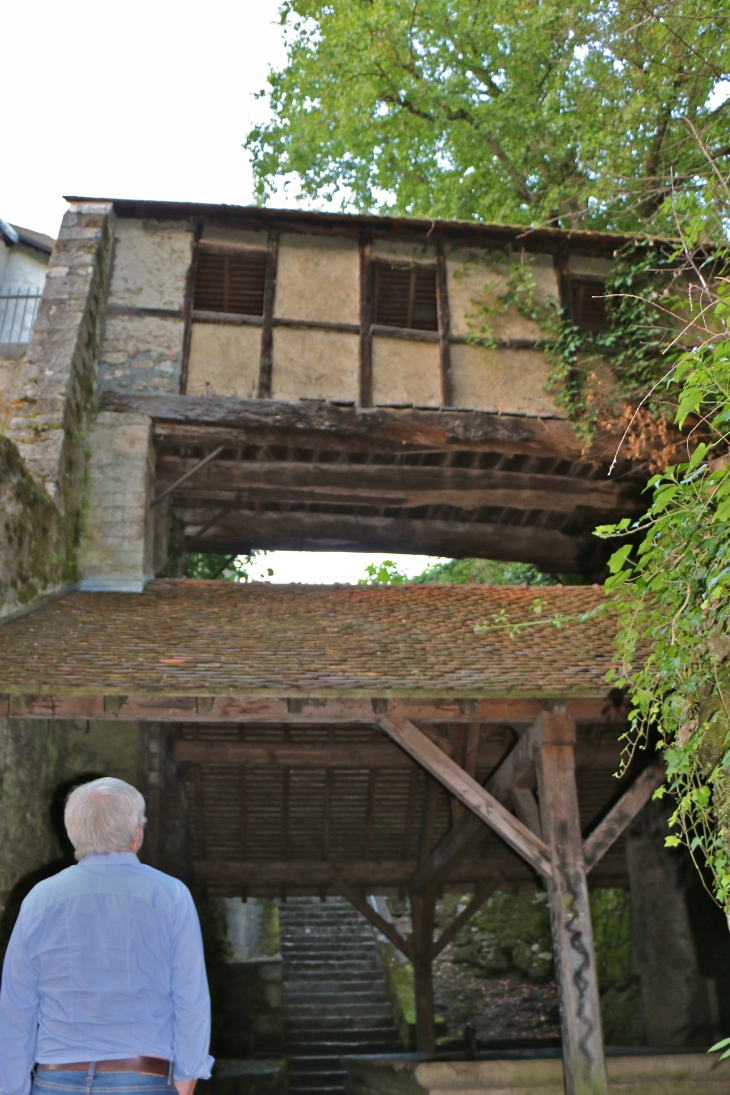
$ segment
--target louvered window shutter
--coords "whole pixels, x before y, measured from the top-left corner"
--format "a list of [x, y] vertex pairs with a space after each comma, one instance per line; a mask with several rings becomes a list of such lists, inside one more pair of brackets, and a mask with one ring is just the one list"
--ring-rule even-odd
[[438, 317], [436, 291], [436, 276], [434, 267], [422, 266], [409, 267], [379, 265], [374, 266], [375, 282], [375, 313], [374, 320], [376, 324], [400, 328], [434, 331], [438, 330]]
[[583, 278], [571, 278], [570, 282], [571, 300], [571, 316], [573, 324], [581, 330], [594, 334], [600, 333], [609, 329], [609, 323], [604, 298], [605, 284], [598, 280]]
[[261, 316], [263, 312], [264, 290], [267, 254], [261, 250], [231, 254], [219, 252], [209, 252], [201, 249], [197, 262], [194, 299], [194, 310]]

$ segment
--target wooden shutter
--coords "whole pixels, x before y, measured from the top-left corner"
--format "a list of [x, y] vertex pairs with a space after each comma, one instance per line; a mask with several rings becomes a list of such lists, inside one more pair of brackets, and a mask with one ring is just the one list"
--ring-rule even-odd
[[426, 266], [407, 267], [381, 265], [374, 265], [375, 285], [375, 323], [398, 328], [437, 331], [438, 319], [436, 289], [436, 272], [434, 267]]
[[571, 315], [573, 324], [581, 330], [594, 334], [602, 333], [610, 328], [604, 300], [605, 286], [603, 282], [593, 279], [572, 277], [570, 281], [571, 301]]
[[257, 251], [230, 253], [201, 250], [198, 257], [195, 283], [194, 310], [230, 313], [259, 316], [263, 315], [264, 289], [267, 252]]

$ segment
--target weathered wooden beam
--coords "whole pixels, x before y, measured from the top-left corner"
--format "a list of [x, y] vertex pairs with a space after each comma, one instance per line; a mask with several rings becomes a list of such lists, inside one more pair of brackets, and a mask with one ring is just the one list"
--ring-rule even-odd
[[542, 831], [538, 805], [532, 790], [528, 788], [514, 787], [511, 793], [512, 804], [516, 815], [533, 833], [542, 839]]
[[453, 794], [481, 820], [491, 828], [519, 855], [542, 876], [549, 877], [552, 871], [549, 851], [546, 845], [532, 833], [496, 799], [449, 757], [444, 754], [422, 731], [407, 719], [380, 718], [379, 725], [449, 791]]
[[[0, 717], [105, 720], [117, 720], [280, 724], [285, 725], [363, 725], [376, 727], [383, 714], [417, 720], [427, 724], [480, 722], [492, 724], [531, 725], [542, 707], [542, 699], [487, 697], [476, 701], [476, 710], [465, 711], [462, 701], [456, 698], [426, 699], [403, 697], [329, 698], [325, 695], [285, 697], [135, 693], [42, 692], [43, 682], [37, 682], [35, 692], [0, 693]], [[622, 713], [611, 708], [602, 697], [588, 696], [569, 700], [568, 708], [573, 718], [585, 722], [600, 720], [618, 728], [626, 723]], [[613, 741], [597, 748], [579, 746], [579, 756], [585, 754], [582, 762], [615, 767], [620, 757], [620, 747]]]
[[620, 836], [666, 778], [666, 769], [663, 759], [659, 757], [643, 771], [584, 842], [583, 853], [586, 872], [590, 871]]
[[[327, 501], [341, 497], [365, 501], [380, 498], [392, 505], [444, 504], [466, 509], [490, 505], [571, 512], [579, 507], [610, 510], [627, 508], [627, 512], [638, 512], [647, 507], [640, 494], [640, 485], [627, 480], [616, 484], [610, 480], [483, 469], [397, 464], [362, 464], [312, 463], [288, 461], [247, 461], [220, 459], [210, 465], [204, 477], [197, 477], [191, 487], [200, 494], [203, 485], [208, 492], [268, 491], [288, 492], [293, 497], [305, 495], [313, 500]], [[164, 453], [157, 457], [156, 476], [159, 488], [181, 480], [182, 476], [198, 462], [193, 458]]]
[[402, 937], [393, 924], [384, 919], [369, 903], [359, 890], [347, 882], [339, 874], [334, 877], [334, 884], [343, 896], [399, 950], [409, 959], [413, 959], [413, 949], [410, 943]]
[[[197, 883], [220, 883], [235, 886], [247, 885], [268, 886], [336, 885], [336, 880], [367, 888], [369, 893], [378, 893], [378, 886], [406, 886], [412, 878], [416, 865], [414, 860], [369, 860], [335, 861], [297, 859], [279, 860], [224, 860], [195, 858], [194, 877]], [[522, 862], [514, 859], [505, 863], [483, 859], [463, 860], [454, 874], [453, 882], [469, 884], [483, 880], [495, 881], [495, 887], [525, 884], [535, 877]]]
[[433, 958], [437, 957], [449, 944], [478, 911], [497, 886], [496, 880], [495, 883], [478, 884], [475, 890], [474, 896], [464, 910], [455, 918], [434, 943], [432, 949]]
[[542, 830], [550, 849], [553, 873], [547, 884], [559, 991], [566, 1095], [608, 1095], [599, 996], [586, 873], [584, 862], [574, 760], [575, 724], [565, 711], [545, 712], [541, 716], [543, 739], [536, 756]]
[[[453, 867], [483, 835], [482, 821], [470, 812], [458, 819], [426, 861], [421, 864], [413, 879], [413, 888], [418, 891], [431, 883], [442, 883]], [[535, 750], [542, 738], [542, 715], [538, 714], [531, 728], [523, 735], [486, 784], [486, 791], [504, 806], [510, 802], [514, 787], [525, 782], [534, 784], [535, 772]]]
[[553, 455], [575, 460], [581, 459], [582, 444], [568, 421], [560, 418], [537, 418], [480, 411], [431, 411], [339, 406], [323, 402], [285, 402], [269, 400], [246, 400], [230, 397], [148, 396], [103, 392], [98, 396], [105, 410], [147, 414], [158, 422], [243, 432], [251, 440], [258, 435], [262, 443], [273, 442], [289, 433], [295, 443], [306, 446], [309, 441], [315, 448], [336, 447], [337, 438], [347, 448], [357, 449], [359, 440], [369, 450], [380, 444], [436, 450], [467, 449], [526, 453], [541, 456]]
[[436, 894], [434, 887], [430, 886], [422, 893], [412, 893], [410, 898], [413, 933], [412, 963], [414, 974], [415, 1005], [416, 1015], [416, 1052], [431, 1054], [435, 1052], [435, 1022], [432, 960]]
[[258, 393], [259, 399], [269, 399], [271, 395], [273, 356], [273, 319], [279, 246], [279, 233], [273, 229], [268, 230], [267, 251], [264, 286], [262, 324], [259, 366]]
[[[244, 554], [255, 548], [286, 550], [387, 551], [428, 554], [455, 558], [474, 557], [531, 562], [548, 571], [594, 574], [604, 565], [605, 547], [592, 535], [571, 535], [541, 527], [408, 518], [310, 512], [255, 512], [247, 510], [234, 517], [230, 514], [202, 538], [189, 537], [186, 544], [189, 550], [223, 553], [235, 552]], [[200, 513], [194, 511], [188, 515], [196, 525], [200, 524]]]

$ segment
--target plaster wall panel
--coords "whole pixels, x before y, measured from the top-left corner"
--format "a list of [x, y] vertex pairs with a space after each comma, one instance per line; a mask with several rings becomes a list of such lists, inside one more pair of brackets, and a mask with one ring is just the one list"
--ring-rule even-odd
[[236, 396], [242, 398], [255, 398], [258, 392], [261, 333], [261, 328], [220, 324], [196, 323], [192, 328], [187, 384], [187, 394], [196, 396], [207, 395]]
[[99, 365], [99, 389], [122, 392], [175, 393], [179, 390], [179, 381], [184, 327], [181, 319], [155, 316], [110, 316], [107, 321]]
[[413, 245], [406, 242], [387, 240], [374, 240], [371, 246], [371, 254], [373, 258], [384, 259], [409, 260], [417, 262], [433, 263], [436, 258], [436, 248], [423, 245]]
[[4, 269], [0, 282], [3, 293], [12, 292], [43, 292], [48, 266], [47, 258], [30, 249], [26, 249], [21, 245], [16, 245], [8, 251]]
[[273, 346], [272, 398], [293, 401], [303, 398], [311, 398], [353, 402], [357, 400], [359, 382], [358, 347], [358, 335], [322, 330], [275, 328]]
[[461, 344], [451, 346], [451, 365], [453, 402], [455, 407], [525, 414], [559, 414], [556, 406], [545, 390], [548, 374], [547, 360], [540, 352], [529, 350], [494, 349]]
[[201, 237], [202, 242], [213, 244], [221, 244], [231, 247], [239, 247], [243, 249], [266, 249], [268, 244], [268, 233], [263, 230], [259, 231], [235, 229], [209, 225], [204, 227]]
[[297, 236], [285, 233], [280, 239], [275, 300], [275, 313], [277, 317], [358, 324], [360, 303], [359, 270], [359, 250], [356, 240], [340, 237]]
[[109, 304], [140, 308], [179, 309], [183, 308], [186, 280], [192, 253], [192, 231], [187, 223], [119, 219], [116, 223], [115, 243]]
[[571, 255], [568, 261], [568, 268], [570, 273], [582, 277], [591, 277], [599, 279], [607, 279], [613, 271], [614, 267], [613, 263], [605, 259], [599, 257]]
[[439, 351], [437, 343], [421, 343], [378, 336], [373, 338], [372, 359], [373, 392], [372, 397], [374, 405], [408, 405], [438, 407], [441, 403], [441, 384]]
[[[502, 253], [460, 250], [447, 253], [447, 282], [450, 312], [451, 333], [463, 336], [489, 323], [492, 334], [497, 339], [537, 339], [541, 334], [538, 323], [520, 314], [516, 307], [511, 306], [504, 312], [499, 299], [507, 290], [511, 266], [520, 261], [517, 253], [510, 258]], [[558, 286], [551, 255], [530, 255], [530, 269], [535, 281], [535, 300], [540, 303], [558, 299]], [[488, 309], [495, 309], [495, 314], [485, 316], [479, 312], [481, 303]]]

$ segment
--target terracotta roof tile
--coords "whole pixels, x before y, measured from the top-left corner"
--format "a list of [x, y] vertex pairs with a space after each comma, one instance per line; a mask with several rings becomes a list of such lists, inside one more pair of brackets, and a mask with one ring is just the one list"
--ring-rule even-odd
[[[416, 585], [385, 587], [280, 585], [156, 579], [140, 595], [75, 592], [0, 628], [0, 693], [134, 693], [211, 695], [448, 696], [498, 697], [603, 696], [608, 691], [603, 677], [611, 662], [614, 626], [604, 614], [584, 622], [577, 618], [605, 600], [598, 587], [535, 587]], [[558, 613], [570, 618], [560, 629], [547, 622], [512, 635], [508, 628], [475, 633], [474, 627], [504, 612], [511, 623], [537, 619], [532, 608], [539, 597], [544, 621]]]

